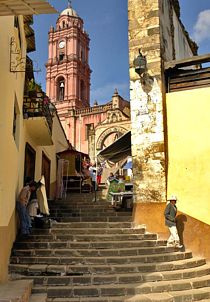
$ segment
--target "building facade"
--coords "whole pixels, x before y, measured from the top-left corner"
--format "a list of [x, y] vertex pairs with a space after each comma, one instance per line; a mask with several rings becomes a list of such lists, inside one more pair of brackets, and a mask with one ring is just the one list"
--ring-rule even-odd
[[[179, 214], [184, 244], [198, 255], [204, 255], [208, 258], [210, 257], [209, 240], [209, 229], [210, 221], [208, 216], [209, 208], [209, 200], [206, 189], [209, 170], [207, 166], [207, 158], [209, 142], [205, 133], [208, 128], [206, 113], [210, 111], [207, 99], [209, 81], [204, 81], [198, 85], [196, 78], [204, 79], [208, 74], [208, 70], [202, 70], [201, 66], [202, 60], [196, 62], [197, 46], [189, 37], [180, 19], [180, 9], [178, 0], [148, 0], [145, 6], [145, 1], [129, 0], [128, 5], [129, 33], [129, 41], [131, 104], [131, 131], [135, 200], [133, 217], [136, 224], [146, 224], [149, 232], [158, 232], [164, 239], [169, 235], [164, 225], [163, 214], [167, 197], [172, 194], [177, 195]], [[139, 66], [135, 66], [134, 61], [139, 55], [139, 48], [146, 59], [146, 65], [141, 74], [137, 72]], [[189, 69], [189, 74], [185, 74], [183, 67]], [[180, 69], [178, 63], [185, 60]], [[199, 123], [194, 122], [199, 117]], [[201, 133], [206, 139], [202, 140]], [[173, 89], [168, 89], [170, 84]]]
[[95, 102], [93, 107], [90, 106], [90, 78], [91, 72], [89, 64], [89, 35], [85, 32], [83, 21], [70, 5], [59, 16], [56, 24], [56, 28], [51, 27], [49, 33], [49, 57], [46, 65], [47, 69], [46, 82], [47, 94], [55, 105], [60, 119], [68, 139], [73, 146], [78, 150], [89, 154], [91, 159], [94, 160], [98, 152], [130, 129], [130, 104], [120, 96], [116, 89], [111, 100], [100, 106]]
[[48, 197], [54, 199], [56, 186], [57, 168], [57, 153], [67, 149], [69, 145], [62, 127], [58, 118], [55, 112], [51, 112], [48, 105], [44, 103], [44, 96], [43, 92], [29, 89], [27, 78], [33, 76], [33, 66], [29, 58], [27, 58], [27, 53], [35, 50], [34, 30], [30, 27], [33, 22], [33, 17], [28, 15], [24, 16], [8, 16], [0, 17], [0, 24], [2, 29], [0, 33], [0, 41], [2, 45], [0, 59], [1, 68], [0, 85], [0, 103], [2, 109], [0, 113], [0, 211], [0, 282], [8, 280], [8, 266], [11, 249], [17, 233], [17, 229], [16, 200], [19, 193], [24, 184], [25, 177], [31, 177], [38, 182], [43, 174], [46, 182]]

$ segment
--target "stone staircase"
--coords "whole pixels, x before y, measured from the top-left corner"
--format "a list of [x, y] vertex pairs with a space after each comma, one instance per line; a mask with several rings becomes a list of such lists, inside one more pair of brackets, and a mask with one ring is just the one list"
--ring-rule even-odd
[[0, 285], [0, 302], [45, 302], [47, 298], [47, 294], [35, 294], [31, 295], [31, 291], [33, 284], [33, 280], [20, 280], [16, 281], [8, 281], [7, 283], [1, 284]]
[[[148, 233], [144, 226], [133, 228], [131, 212], [125, 211], [117, 212], [109, 206], [107, 202], [102, 200], [94, 203], [92, 194], [71, 194], [66, 201], [58, 201], [50, 204], [52, 218], [56, 219], [60, 222], [52, 222], [52, 229], [40, 230], [34, 230], [30, 238], [23, 241], [17, 241], [14, 245], [9, 266], [11, 277], [17, 279], [33, 279], [32, 297], [36, 300], [39, 295], [47, 295], [47, 302], [113, 302], [129, 302], [145, 302], [152, 301], [157, 302], [210, 301], [210, 265], [206, 263], [205, 259], [198, 257], [192, 257], [191, 251], [180, 251], [172, 247], [167, 247], [165, 240], [158, 240], [157, 234]], [[40, 299], [35, 301], [45, 301]]]

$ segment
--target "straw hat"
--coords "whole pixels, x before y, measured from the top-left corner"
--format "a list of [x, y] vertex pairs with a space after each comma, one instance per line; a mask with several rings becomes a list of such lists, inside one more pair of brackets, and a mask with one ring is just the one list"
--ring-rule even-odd
[[177, 197], [175, 195], [171, 195], [167, 200], [172, 201], [172, 200], [177, 201]]

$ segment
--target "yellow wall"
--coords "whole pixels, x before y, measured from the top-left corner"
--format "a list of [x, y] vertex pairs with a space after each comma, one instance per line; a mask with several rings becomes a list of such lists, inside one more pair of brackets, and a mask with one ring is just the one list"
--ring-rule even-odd
[[0, 274], [0, 282], [2, 282], [7, 281], [8, 275], [8, 267], [11, 250], [12, 245], [14, 241], [16, 232], [16, 215], [14, 210], [9, 223], [8, 226], [2, 227], [0, 227]]
[[207, 224], [210, 224], [210, 149], [210, 137], [209, 133], [210, 129], [210, 88], [204, 88], [184, 91], [167, 94], [167, 113], [168, 135], [168, 155], [169, 159], [168, 174], [168, 195], [173, 194], [178, 196], [177, 206], [180, 211]]
[[[6, 281], [8, 277], [8, 262], [13, 242], [17, 233], [16, 221], [15, 204], [17, 196], [23, 185], [25, 153], [25, 146], [27, 142], [33, 147], [36, 153], [35, 180], [39, 180], [41, 176], [42, 162], [42, 150], [51, 161], [51, 173], [50, 177], [51, 187], [50, 197], [54, 197], [56, 177], [56, 153], [64, 150], [68, 148], [68, 143], [57, 116], [54, 117], [52, 138], [53, 142], [53, 146], [39, 146], [29, 134], [22, 112], [25, 72], [10, 72], [10, 44], [12, 36], [16, 38], [17, 46], [19, 43], [19, 36], [17, 28], [14, 27], [14, 16], [0, 17], [0, 45], [3, 45], [0, 50], [0, 108], [1, 106], [0, 115], [0, 282]], [[23, 16], [19, 16], [20, 33], [21, 41], [22, 57], [26, 58], [26, 42], [24, 34]], [[17, 134], [15, 139], [13, 135], [13, 127], [14, 107], [16, 107], [17, 117]]]
[[[14, 28], [14, 17], [0, 17], [0, 45], [2, 45], [0, 52], [0, 106], [1, 107], [0, 114], [0, 218], [0, 226], [7, 226], [11, 218], [14, 208], [16, 191], [17, 193], [19, 179], [18, 174], [21, 148], [20, 144], [16, 144], [13, 135], [13, 118], [15, 98], [16, 95], [16, 105], [20, 114], [18, 116], [19, 124], [18, 141], [21, 141], [23, 134], [21, 129], [22, 122], [21, 118], [22, 114], [22, 110], [23, 94], [25, 74], [23, 73], [14, 73], [10, 72], [10, 42], [12, 37], [15, 37], [18, 44], [18, 33], [16, 28]], [[26, 43], [23, 28], [23, 20], [21, 16], [19, 18], [22, 49], [22, 56], [25, 57], [26, 51]]]

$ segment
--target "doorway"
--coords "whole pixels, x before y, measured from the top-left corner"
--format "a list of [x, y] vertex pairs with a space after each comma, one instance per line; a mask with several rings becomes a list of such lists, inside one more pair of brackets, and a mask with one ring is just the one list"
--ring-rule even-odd
[[50, 177], [51, 163], [50, 159], [46, 156], [44, 152], [42, 152], [42, 175], [44, 175], [45, 181], [46, 192], [48, 199], [50, 195]]
[[36, 155], [36, 151], [29, 145], [31, 144], [26, 143], [25, 150], [25, 156], [24, 173], [24, 183], [25, 185], [27, 181], [31, 179], [32, 180], [34, 180], [35, 170]]

